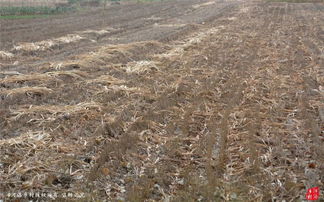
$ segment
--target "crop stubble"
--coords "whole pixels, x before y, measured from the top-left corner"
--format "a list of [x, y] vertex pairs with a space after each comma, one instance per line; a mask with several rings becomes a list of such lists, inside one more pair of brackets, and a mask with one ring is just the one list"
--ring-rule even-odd
[[[321, 38], [323, 23], [323, 4], [249, 3], [235, 4], [207, 23], [189, 31], [185, 35], [167, 43], [155, 41], [134, 42], [121, 45], [104, 45], [89, 54], [82, 53], [67, 60], [56, 60], [48, 65], [34, 66], [34, 71], [44, 72], [19, 75], [4, 74], [0, 81], [3, 106], [0, 110], [3, 137], [0, 143], [2, 172], [1, 186], [4, 190], [35, 189], [86, 191], [88, 199], [93, 198], [125, 199], [139, 201], [145, 199], [160, 200], [164, 198], [174, 200], [219, 200], [262, 201], [272, 199], [294, 200], [304, 197], [307, 188], [314, 186], [323, 186], [323, 121], [320, 114], [323, 109], [323, 42]], [[203, 3], [199, 6], [194, 3], [192, 9], [204, 9], [204, 5], [215, 5]], [[26, 96], [18, 101], [17, 96]]]

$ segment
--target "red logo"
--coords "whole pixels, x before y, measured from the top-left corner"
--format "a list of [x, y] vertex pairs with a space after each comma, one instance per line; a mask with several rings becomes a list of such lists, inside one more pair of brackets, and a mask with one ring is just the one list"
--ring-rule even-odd
[[314, 188], [310, 188], [307, 190], [306, 197], [307, 200], [318, 200], [320, 194], [320, 190], [319, 187], [312, 187]]

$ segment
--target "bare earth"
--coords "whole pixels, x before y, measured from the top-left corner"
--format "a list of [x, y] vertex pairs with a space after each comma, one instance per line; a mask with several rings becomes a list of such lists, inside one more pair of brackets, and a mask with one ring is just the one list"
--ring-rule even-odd
[[[13, 200], [7, 193], [32, 191], [84, 193], [81, 199], [73, 197], [68, 200], [83, 201], [123, 200], [135, 201], [303, 201], [308, 188], [317, 186], [324, 190], [324, 3], [275, 3], [256, 1], [209, 1], [179, 0], [150, 3], [127, 3], [109, 6], [106, 10], [98, 9], [48, 18], [13, 20], [0, 20], [0, 199]], [[60, 194], [56, 200], [63, 200]]]

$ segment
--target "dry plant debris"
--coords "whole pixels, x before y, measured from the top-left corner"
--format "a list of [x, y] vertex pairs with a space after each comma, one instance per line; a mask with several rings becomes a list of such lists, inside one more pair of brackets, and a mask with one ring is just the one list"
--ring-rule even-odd
[[38, 42], [32, 43], [21, 43], [15, 46], [14, 45], [13, 51], [23, 51], [27, 52], [42, 51], [49, 49], [50, 49], [53, 47], [58, 46], [64, 44], [68, 44], [70, 43], [79, 41], [83, 39], [83, 37], [79, 35], [75, 34], [70, 34], [65, 36], [53, 39], [46, 40]]
[[2, 79], [0, 79], [0, 83], [3, 84], [15, 83], [31, 81], [37, 81], [39, 82], [47, 80], [51, 78], [50, 76], [45, 74], [41, 74], [35, 73], [36, 74], [24, 75], [20, 75], [8, 76]]
[[12, 59], [14, 56], [15, 55], [9, 52], [4, 51], [0, 51], [0, 59], [6, 60], [7, 59]]
[[57, 115], [62, 114], [73, 115], [77, 114], [78, 115], [92, 110], [96, 111], [100, 111], [101, 110], [101, 106], [99, 104], [92, 102], [88, 103], [80, 103], [76, 105], [67, 105], [61, 106], [55, 105], [35, 106], [29, 106], [27, 107], [14, 110], [15, 109], [11, 109], [12, 119], [16, 120], [24, 116], [33, 115], [38, 115], [45, 119], [46, 114], [47, 115], [51, 116], [47, 119], [50, 120], [54, 120]]
[[52, 90], [48, 88], [44, 87], [20, 87], [22, 88], [17, 88], [8, 90], [0, 91], [0, 95], [5, 95], [7, 97], [12, 97], [16, 95], [26, 94], [27, 95], [42, 95], [47, 94], [52, 92]]
[[82, 34], [91, 34], [104, 35], [110, 33], [110, 32], [118, 30], [119, 29], [111, 28], [113, 27], [109, 27], [105, 28], [101, 30], [92, 30], [90, 29], [85, 31], [79, 32]]
[[148, 73], [152, 71], [157, 71], [159, 70], [155, 63], [156, 62], [150, 61], [135, 61], [137, 62], [132, 62], [128, 63], [125, 69], [127, 73], [138, 73], [136, 74]]
[[208, 1], [210, 2], [206, 2], [201, 4], [196, 4], [192, 6], [192, 8], [197, 9], [201, 7], [203, 7], [215, 4], [217, 2], [213, 1]]
[[[251, 2], [237, 3], [216, 18], [192, 29], [175, 40], [134, 42], [125, 44], [103, 45], [90, 52], [50, 61], [46, 67], [34, 65], [28, 74], [16, 69], [0, 71], [0, 131], [2, 135], [0, 139], [0, 188], [6, 191], [33, 190], [51, 190], [87, 193], [84, 201], [265, 201], [303, 201], [308, 187], [324, 187], [324, 133], [324, 80], [321, 33], [319, 27], [323, 26], [322, 5], [316, 5], [321, 9], [316, 9], [313, 4], [286, 4]], [[210, 7], [218, 6], [214, 1], [194, 5], [197, 14]], [[20, 99], [19, 95], [34, 95], [42, 95]], [[97, 34], [108, 34], [108, 29]]]

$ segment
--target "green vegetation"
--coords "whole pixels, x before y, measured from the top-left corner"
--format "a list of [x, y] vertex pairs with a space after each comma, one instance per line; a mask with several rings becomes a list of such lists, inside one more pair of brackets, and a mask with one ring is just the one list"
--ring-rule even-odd
[[[102, 5], [106, 6], [106, 3], [110, 1], [111, 2], [118, 2], [122, 0], [91, 0], [93, 1], [85, 0], [68, 0], [67, 4], [63, 6], [52, 6], [54, 7], [46, 6], [14, 6], [0, 7], [0, 19], [21, 19], [28, 18], [47, 17], [50, 15], [63, 13], [74, 10], [79, 9], [77, 10], [81, 9], [80, 4], [89, 2], [93, 2], [99, 4], [97, 5]], [[135, 0], [138, 2], [145, 2], [160, 1], [164, 1], [162, 0]]]
[[1, 7], [0, 10], [0, 16], [26, 16], [35, 15], [54, 14], [61, 13], [73, 10], [73, 8], [71, 7], [50, 7], [45, 6], [41, 7]]
[[42, 15], [14, 15], [0, 16], [0, 19], [28, 19], [37, 18], [44, 17], [48, 17], [51, 15], [47, 15], [46, 14]]

